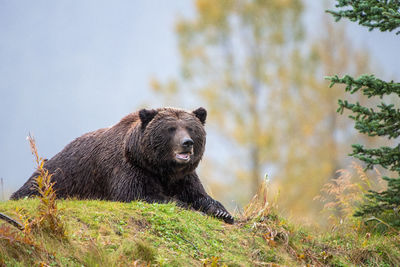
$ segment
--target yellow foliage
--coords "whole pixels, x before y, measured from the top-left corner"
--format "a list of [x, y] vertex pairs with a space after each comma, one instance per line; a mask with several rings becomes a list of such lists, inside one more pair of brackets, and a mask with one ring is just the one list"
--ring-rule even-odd
[[149, 83], [151, 89], [156, 92], [161, 92], [162, 87], [161, 86], [161, 82], [160, 84], [159, 80], [154, 77], [151, 77]]
[[235, 3], [235, 1], [229, 0], [222, 0], [218, 1], [208, 0], [196, 0], [195, 4], [200, 16], [204, 18], [202, 21], [211, 24], [218, 24], [223, 23], [226, 18], [227, 12]]

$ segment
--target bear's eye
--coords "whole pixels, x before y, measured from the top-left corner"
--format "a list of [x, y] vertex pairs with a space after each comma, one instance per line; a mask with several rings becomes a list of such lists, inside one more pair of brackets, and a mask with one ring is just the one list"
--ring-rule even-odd
[[189, 132], [193, 132], [193, 128], [189, 127], [187, 127], [187, 129]]
[[169, 127], [168, 130], [168, 132], [173, 133], [171, 132], [175, 132], [176, 128], [177, 127]]

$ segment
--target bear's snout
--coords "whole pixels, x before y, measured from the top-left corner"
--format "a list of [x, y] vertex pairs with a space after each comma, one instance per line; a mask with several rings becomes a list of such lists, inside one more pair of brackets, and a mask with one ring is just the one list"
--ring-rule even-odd
[[181, 145], [185, 148], [191, 149], [190, 148], [194, 145], [194, 141], [190, 138], [183, 138], [182, 142], [181, 140]]
[[194, 142], [190, 136], [185, 129], [179, 129], [177, 132], [175, 142], [176, 146], [175, 151], [175, 160], [180, 163], [188, 163], [192, 159]]

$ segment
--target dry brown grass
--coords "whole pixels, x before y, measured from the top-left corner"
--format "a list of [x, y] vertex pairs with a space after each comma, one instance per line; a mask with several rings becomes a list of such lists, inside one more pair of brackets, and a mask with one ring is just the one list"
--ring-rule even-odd
[[266, 217], [270, 214], [273, 207], [273, 205], [269, 200], [268, 180], [266, 178], [260, 185], [256, 193], [248, 204], [244, 207], [243, 214], [241, 214], [241, 219], [243, 220], [247, 220], [255, 218]]
[[365, 172], [361, 165], [353, 161], [351, 165], [348, 169], [341, 169], [336, 172], [340, 174], [338, 178], [332, 180], [324, 185], [321, 190], [321, 194], [315, 197], [314, 200], [318, 200], [324, 203], [323, 213], [328, 214], [330, 223], [335, 226], [341, 225], [349, 223], [353, 224], [354, 222], [353, 214], [357, 208], [363, 201], [365, 193], [372, 189], [377, 190], [381, 189], [384, 187], [381, 173], [376, 169], [374, 169], [374, 174], [369, 174]]

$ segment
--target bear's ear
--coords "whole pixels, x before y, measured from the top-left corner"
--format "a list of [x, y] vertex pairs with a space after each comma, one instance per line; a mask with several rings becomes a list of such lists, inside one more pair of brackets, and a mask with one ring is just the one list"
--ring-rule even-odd
[[156, 110], [152, 109], [151, 110], [145, 109], [141, 109], [139, 112], [139, 116], [142, 124], [142, 128], [144, 128], [155, 116], [158, 112]]
[[200, 121], [204, 126], [205, 122], [207, 115], [207, 111], [202, 107], [201, 107], [197, 109], [192, 112]]

